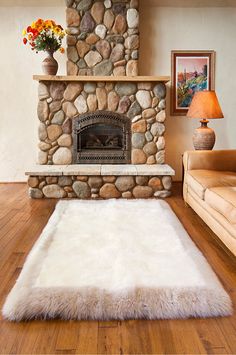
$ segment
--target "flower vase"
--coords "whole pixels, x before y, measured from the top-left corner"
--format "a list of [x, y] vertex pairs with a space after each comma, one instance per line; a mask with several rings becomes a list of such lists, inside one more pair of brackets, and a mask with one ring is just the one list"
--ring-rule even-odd
[[58, 67], [58, 63], [53, 56], [54, 52], [52, 51], [47, 51], [48, 55], [43, 61], [42, 63], [42, 67], [44, 74], [49, 75], [56, 75], [57, 73]]

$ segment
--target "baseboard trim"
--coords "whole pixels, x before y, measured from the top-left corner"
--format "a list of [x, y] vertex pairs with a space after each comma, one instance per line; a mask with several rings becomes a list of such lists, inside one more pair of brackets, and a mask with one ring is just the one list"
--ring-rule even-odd
[[13, 184], [27, 184], [27, 181], [23, 182], [24, 181], [12, 181], [8, 182], [10, 181], [5, 182], [1, 181], [0, 184], [0, 185]]

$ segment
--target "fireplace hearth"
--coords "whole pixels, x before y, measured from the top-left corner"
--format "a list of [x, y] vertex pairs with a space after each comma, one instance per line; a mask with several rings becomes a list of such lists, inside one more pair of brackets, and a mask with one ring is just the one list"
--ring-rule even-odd
[[97, 112], [83, 114], [77, 117], [73, 120], [73, 163], [77, 164], [81, 163], [86, 164], [96, 163], [105, 164], [129, 164], [131, 161], [131, 123], [129, 118], [121, 114], [108, 111], [95, 111]]

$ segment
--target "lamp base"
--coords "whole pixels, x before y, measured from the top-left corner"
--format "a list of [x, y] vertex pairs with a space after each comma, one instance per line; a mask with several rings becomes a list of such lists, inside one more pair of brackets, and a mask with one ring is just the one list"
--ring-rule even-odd
[[207, 125], [209, 121], [205, 119], [203, 119], [199, 122], [201, 122], [201, 126], [195, 130], [193, 137], [193, 143], [195, 150], [212, 150], [214, 146], [216, 137], [215, 138], [215, 133], [213, 129], [209, 128]]

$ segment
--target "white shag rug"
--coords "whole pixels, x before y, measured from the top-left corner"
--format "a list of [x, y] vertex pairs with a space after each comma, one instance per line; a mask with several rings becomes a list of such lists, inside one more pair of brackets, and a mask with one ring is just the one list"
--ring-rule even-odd
[[231, 314], [231, 300], [202, 254], [196, 247], [175, 215], [165, 201], [155, 200], [127, 200], [75, 201], [60, 201], [43, 232], [31, 251], [16, 283], [6, 300], [3, 310], [4, 318], [15, 321], [36, 318], [89, 319], [105, 320], [112, 319], [131, 319], [142, 318], [151, 319], [226, 316]]

